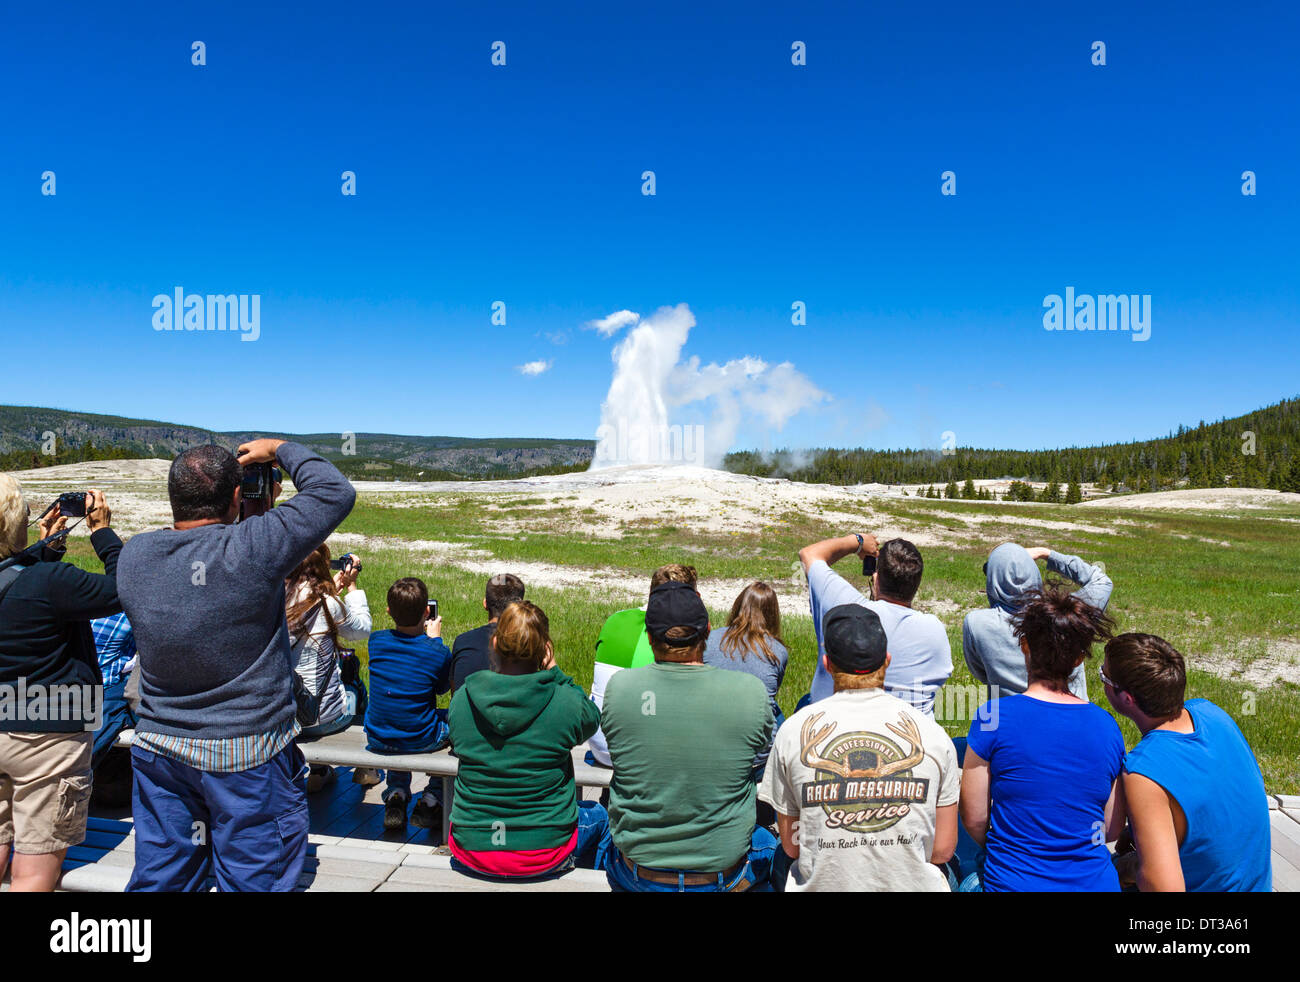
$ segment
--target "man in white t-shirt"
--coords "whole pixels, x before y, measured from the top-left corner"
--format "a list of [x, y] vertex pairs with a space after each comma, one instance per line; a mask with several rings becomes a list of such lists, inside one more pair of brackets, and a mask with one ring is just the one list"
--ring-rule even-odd
[[[920, 585], [923, 568], [921, 555], [912, 543], [899, 537], [878, 545], [874, 535], [856, 533], [811, 544], [799, 552], [809, 587], [811, 611], [818, 643], [819, 659], [809, 696], [813, 704], [831, 695], [832, 681], [820, 658], [826, 653], [822, 632], [825, 615], [833, 607], [854, 602], [877, 613], [887, 636], [892, 666], [884, 688], [893, 695], [908, 702], [925, 715], [932, 717], [935, 694], [952, 674], [951, 648], [946, 629], [936, 616], [914, 610], [911, 605]], [[874, 599], [870, 599], [829, 567], [855, 553], [871, 570], [871, 586]]]
[[960, 773], [952, 741], [938, 724], [883, 688], [891, 664], [884, 627], [876, 613], [855, 602], [832, 607], [818, 633], [824, 635], [827, 653], [821, 657], [835, 690], [831, 696], [794, 713], [778, 731], [758, 795], [775, 809], [783, 850], [792, 862], [785, 891], [883, 891], [942, 892], [950, 889], [945, 873], [936, 864], [950, 860], [957, 844]]

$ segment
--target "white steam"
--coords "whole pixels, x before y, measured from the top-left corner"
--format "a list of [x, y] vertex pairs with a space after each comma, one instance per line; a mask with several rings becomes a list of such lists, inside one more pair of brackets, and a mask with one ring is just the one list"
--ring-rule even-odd
[[[773, 366], [752, 355], [702, 366], [697, 356], [681, 361], [681, 351], [696, 320], [685, 303], [662, 308], [643, 320], [630, 311], [620, 311], [590, 324], [607, 337], [626, 327], [636, 325], [613, 349], [614, 375], [603, 406], [593, 470], [620, 464], [663, 464], [686, 463], [716, 468], [730, 449], [742, 424], [768, 432], [779, 431], [792, 416], [825, 400], [827, 396], [788, 361]], [[694, 415], [703, 422], [675, 423], [675, 410], [695, 405], [708, 416]]]

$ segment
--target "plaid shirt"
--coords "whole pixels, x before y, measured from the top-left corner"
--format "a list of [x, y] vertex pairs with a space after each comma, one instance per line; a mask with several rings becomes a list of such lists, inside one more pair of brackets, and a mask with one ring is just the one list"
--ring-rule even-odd
[[125, 613], [92, 620], [90, 624], [104, 686], [116, 685], [122, 678], [124, 666], [136, 655], [136, 645], [133, 631]]
[[202, 771], [225, 773], [244, 771], [266, 764], [289, 745], [299, 734], [301, 728], [295, 717], [281, 730], [229, 738], [190, 738], [136, 730], [133, 744]]

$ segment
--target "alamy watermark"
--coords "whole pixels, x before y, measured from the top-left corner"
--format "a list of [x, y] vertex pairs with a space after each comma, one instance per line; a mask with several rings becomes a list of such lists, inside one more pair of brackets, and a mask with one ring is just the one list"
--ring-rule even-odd
[[675, 425], [648, 425], [630, 424], [626, 418], [620, 417], [616, 425], [604, 423], [596, 430], [597, 446], [595, 452], [595, 462], [608, 465], [652, 463], [699, 463], [703, 458], [704, 425], [699, 424]]
[[151, 302], [155, 312], [151, 320], [155, 331], [227, 331], [240, 333], [242, 341], [256, 341], [260, 336], [260, 294], [199, 295], [185, 293], [182, 287], [176, 286], [171, 294], [156, 294]]
[[1151, 335], [1152, 315], [1151, 295], [1100, 295], [1076, 294], [1073, 286], [1066, 288], [1065, 295], [1049, 294], [1043, 298], [1042, 306], [1046, 310], [1042, 319], [1044, 329], [1051, 331], [1131, 331], [1131, 341], [1147, 341]]
[[56, 684], [28, 683], [26, 677], [19, 677], [16, 682], [0, 685], [0, 723], [53, 722], [69, 722], [79, 724], [84, 731], [93, 732], [99, 729], [103, 715], [103, 686], [90, 684]]

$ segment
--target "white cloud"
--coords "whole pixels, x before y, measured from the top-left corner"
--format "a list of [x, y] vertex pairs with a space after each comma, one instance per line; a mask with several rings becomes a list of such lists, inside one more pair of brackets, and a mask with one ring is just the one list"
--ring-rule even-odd
[[623, 328], [638, 323], [640, 319], [640, 314], [625, 309], [613, 313], [603, 318], [587, 322], [587, 327], [596, 329], [604, 337], [609, 337]]
[[537, 360], [516, 366], [516, 370], [522, 374], [528, 376], [535, 376], [543, 374], [551, 368], [553, 360]]

